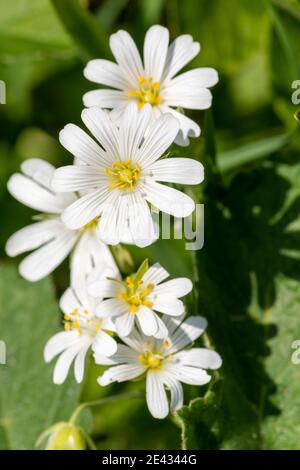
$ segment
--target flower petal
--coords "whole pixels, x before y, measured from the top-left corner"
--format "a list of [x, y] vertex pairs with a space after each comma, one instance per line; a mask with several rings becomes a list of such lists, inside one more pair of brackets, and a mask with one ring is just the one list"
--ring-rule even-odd
[[193, 348], [187, 351], [182, 351], [177, 354], [173, 357], [179, 360], [181, 364], [188, 366], [199, 367], [205, 369], [211, 369], [215, 370], [221, 367], [222, 363], [222, 360], [220, 356], [217, 352], [204, 348]]
[[105, 386], [110, 384], [114, 382], [123, 382], [128, 380], [132, 380], [143, 374], [145, 369], [142, 365], [133, 364], [125, 364], [112, 367], [105, 371], [103, 375], [99, 377], [97, 381], [101, 386]]
[[153, 308], [156, 312], [157, 311], [166, 315], [175, 316], [179, 316], [183, 314], [185, 310], [185, 309], [184, 305], [182, 301], [172, 296], [163, 295], [159, 295], [153, 299]]
[[158, 372], [153, 371], [149, 370], [147, 373], [146, 382], [146, 397], [148, 408], [153, 417], [160, 419], [164, 418], [169, 414], [169, 409], [166, 392], [163, 383], [163, 379]]
[[7, 255], [13, 257], [25, 252], [33, 250], [39, 247], [61, 233], [65, 230], [65, 228], [58, 218], [51, 220], [46, 220], [32, 224], [23, 228], [19, 230], [9, 238], [6, 244], [5, 248]]
[[153, 163], [149, 169], [149, 173], [156, 181], [165, 182], [169, 182], [173, 183], [194, 185], [199, 184], [203, 181], [204, 177], [204, 169], [203, 165], [199, 162], [193, 159], [187, 158], [165, 158], [167, 159], [160, 160]]
[[162, 94], [162, 98], [166, 106], [177, 107], [181, 107], [185, 109], [191, 109], [204, 110], [210, 108], [212, 103], [212, 95], [209, 89], [203, 88], [191, 89], [186, 86], [179, 84], [177, 84], [166, 88]]
[[116, 316], [122, 315], [128, 312], [128, 308], [125, 302], [121, 299], [111, 298], [113, 299], [107, 299], [100, 303], [97, 307], [97, 315], [101, 318]]
[[52, 183], [53, 190], [60, 192], [81, 191], [91, 191], [97, 189], [101, 185], [105, 185], [107, 178], [104, 172], [104, 169], [99, 166], [93, 165], [71, 165], [59, 168], [55, 171]]
[[115, 297], [124, 290], [123, 286], [118, 282], [112, 280], [104, 279], [100, 279], [102, 280], [98, 280], [94, 281], [88, 285], [88, 293], [94, 297], [102, 298], [102, 299], [110, 297]]
[[127, 104], [129, 100], [127, 95], [123, 91], [106, 89], [96, 89], [98, 90], [93, 90], [85, 93], [83, 97], [84, 106], [89, 107], [96, 106], [100, 108], [112, 109], [116, 107], [123, 106]]
[[151, 283], [155, 285], [155, 286], [163, 281], [169, 277], [169, 273], [158, 263], [156, 263], [150, 267], [146, 272], [142, 278], [145, 285], [149, 283]]
[[120, 30], [114, 34], [110, 36], [110, 47], [115, 58], [120, 67], [121, 72], [126, 80], [130, 82], [130, 83], [134, 90], [138, 82], [138, 77], [144, 74], [141, 58], [135, 43], [132, 38], [125, 30]]
[[205, 385], [211, 380], [211, 376], [207, 374], [207, 372], [203, 369], [190, 366], [186, 366], [179, 363], [177, 364], [171, 363], [166, 365], [166, 371], [173, 375], [173, 377], [181, 382], [192, 385]]
[[149, 207], [145, 200], [137, 193], [120, 195], [116, 194], [114, 202], [105, 206], [102, 214], [98, 232], [101, 239], [107, 243], [114, 245], [120, 242], [133, 243], [140, 247], [146, 246], [152, 243], [158, 236], [157, 230], [151, 215]]
[[130, 102], [126, 107], [120, 120], [120, 156], [122, 160], [131, 160], [135, 161], [137, 157], [139, 148], [149, 126], [152, 119], [152, 109], [150, 104], [145, 104], [141, 110], [139, 110], [137, 104], [134, 102]]
[[19, 273], [27, 280], [33, 282], [40, 280], [56, 269], [64, 259], [68, 256], [76, 241], [77, 235], [75, 232], [67, 231], [66, 232], [57, 237], [28, 256], [23, 260], [19, 266]]
[[86, 338], [84, 338], [84, 342], [82, 339], [78, 340], [76, 344], [73, 345], [64, 351], [60, 356], [57, 361], [54, 369], [53, 378], [53, 382], [56, 384], [62, 384], [65, 380], [67, 376], [72, 363], [74, 359], [80, 351], [86, 344], [85, 342]]
[[93, 347], [93, 351], [103, 355], [109, 357], [115, 354], [117, 350], [117, 343], [115, 339], [104, 331], [99, 331], [94, 342]]
[[44, 358], [45, 362], [49, 362], [56, 356], [66, 349], [72, 346], [78, 342], [78, 331], [61, 331], [50, 338], [46, 344], [44, 351]]
[[73, 230], [78, 229], [83, 227], [101, 214], [103, 208], [108, 201], [111, 196], [111, 194], [107, 186], [103, 186], [96, 191], [91, 192], [80, 198], [76, 202], [72, 204], [64, 211], [62, 215], [62, 219], [66, 226]]
[[147, 78], [150, 77], [152, 78], [153, 82], [160, 82], [165, 65], [167, 55], [169, 40], [169, 33], [168, 29], [159, 25], [154, 25], [148, 29], [145, 37], [144, 46], [144, 58], [145, 74]]
[[177, 74], [177, 72], [190, 62], [200, 51], [200, 45], [198, 42], [194, 42], [192, 36], [186, 34], [178, 37], [171, 43], [168, 49], [162, 80], [166, 82], [171, 78]]
[[59, 306], [63, 313], [67, 315], [68, 315], [72, 312], [77, 308], [82, 308], [83, 306], [81, 302], [81, 301], [76, 294], [74, 289], [72, 287], [68, 287], [61, 297], [59, 302]]
[[131, 348], [125, 345], [121, 344], [117, 344], [117, 352], [107, 360], [107, 358], [96, 349], [94, 354], [95, 360], [97, 364], [105, 365], [109, 365], [127, 363], [131, 363], [135, 364], [140, 365], [140, 362], [138, 361], [137, 352]]
[[134, 322], [135, 317], [134, 314], [126, 312], [126, 313], [119, 316], [115, 319], [116, 328], [118, 335], [123, 336], [128, 336], [131, 332], [133, 328]]
[[85, 360], [87, 352], [90, 347], [91, 343], [91, 342], [87, 337], [86, 342], [86, 343], [82, 345], [82, 348], [77, 355], [74, 366], [74, 372], [75, 378], [78, 383], [81, 383], [83, 379], [84, 375]]
[[117, 266], [108, 246], [98, 238], [95, 228], [91, 228], [84, 231], [81, 236], [73, 251], [71, 261], [71, 285], [81, 292], [87, 290], [87, 282], [90, 284], [95, 283], [95, 280], [102, 280], [107, 276], [112, 277], [116, 277], [120, 274]]
[[169, 388], [171, 396], [171, 402], [170, 404], [171, 412], [174, 412], [183, 406], [183, 389], [181, 383], [172, 376], [172, 374], [164, 374], [164, 376], [163, 380], [165, 385]]
[[67, 124], [60, 132], [59, 137], [60, 143], [73, 155], [78, 159], [81, 163], [89, 165], [109, 165], [111, 162], [106, 153], [90, 136], [79, 127], [73, 124]]
[[65, 207], [65, 205], [61, 199], [52, 191], [26, 176], [16, 173], [11, 176], [7, 184], [8, 190], [13, 197], [23, 204], [31, 208], [42, 212], [54, 214], [60, 214]]
[[118, 64], [107, 60], [101, 59], [93, 59], [88, 62], [83, 72], [85, 78], [93, 82], [104, 85], [121, 90], [125, 90], [130, 88], [130, 82], [125, 78], [123, 73]]
[[188, 137], [199, 137], [201, 132], [199, 125], [194, 121], [182, 113], [175, 110], [165, 105], [161, 105], [160, 107], [163, 112], [172, 114], [180, 123], [180, 129], [176, 137], [174, 142], [178, 145], [185, 146], [189, 146], [189, 141]]
[[147, 336], [153, 336], [157, 333], [158, 327], [156, 316], [153, 311], [149, 308], [145, 306], [140, 306], [138, 309], [137, 314], [136, 314], [139, 325], [143, 333]]
[[111, 120], [108, 113], [104, 111], [97, 107], [92, 107], [89, 109], [83, 109], [81, 116], [82, 120], [86, 126], [93, 135], [101, 145], [105, 149], [107, 158], [105, 162], [112, 162], [119, 159], [119, 133], [115, 123]]
[[219, 79], [218, 74], [216, 70], [212, 68], [196, 68], [187, 72], [183, 73], [169, 81], [167, 88], [168, 91], [175, 87], [182, 87], [182, 89], [186, 89], [198, 90], [201, 88], [209, 88], [217, 84]]
[[190, 279], [182, 277], [183, 278], [176, 278], [160, 284], [156, 286], [154, 293], [160, 295], [173, 296], [177, 298], [180, 298], [188, 294], [193, 289], [193, 284]]
[[207, 326], [207, 321], [204, 317], [198, 316], [191, 316], [179, 326], [175, 332], [173, 333], [171, 338], [172, 344], [168, 352], [173, 353], [182, 349], [186, 346], [194, 341], [201, 336], [201, 335], [205, 330]]
[[153, 181], [148, 180], [143, 186], [143, 194], [146, 200], [161, 211], [180, 218], [189, 216], [193, 212], [195, 208], [195, 204], [193, 200], [188, 196], [182, 192], [170, 187], [157, 183]]
[[137, 153], [137, 157], [136, 161], [141, 164], [142, 168], [145, 169], [151, 165], [155, 161], [166, 151], [173, 142], [179, 130], [179, 122], [171, 114], [167, 113], [162, 115], [151, 125], [139, 150]]

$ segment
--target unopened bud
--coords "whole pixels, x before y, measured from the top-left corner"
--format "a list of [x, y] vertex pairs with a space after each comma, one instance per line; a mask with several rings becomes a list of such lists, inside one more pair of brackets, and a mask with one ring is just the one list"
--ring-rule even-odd
[[126, 274], [131, 273], [134, 269], [134, 262], [132, 257], [129, 251], [121, 245], [119, 244], [120, 245], [113, 246], [111, 247], [115, 258], [118, 265], [121, 271]]
[[45, 449], [48, 450], [84, 450], [87, 448], [86, 441], [83, 431], [78, 427], [72, 424], [64, 422], [59, 422], [44, 432], [40, 437], [38, 441], [37, 445], [40, 445], [43, 440], [47, 438]]

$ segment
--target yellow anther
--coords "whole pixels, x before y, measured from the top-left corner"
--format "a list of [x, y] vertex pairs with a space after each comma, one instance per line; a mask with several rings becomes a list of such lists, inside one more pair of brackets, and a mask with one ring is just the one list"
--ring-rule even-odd
[[159, 354], [154, 353], [150, 351], [146, 351], [138, 357], [139, 361], [145, 366], [151, 369], [157, 369], [161, 367], [164, 357]]
[[153, 305], [153, 302], [149, 300], [144, 300], [142, 303], [143, 305], [149, 307], [150, 309]]
[[164, 340], [163, 345], [164, 347], [168, 347], [169, 346], [169, 342], [166, 340]]
[[133, 191], [138, 183], [140, 176], [141, 169], [139, 164], [135, 163], [130, 160], [122, 161], [118, 160], [112, 164], [111, 168], [104, 168], [105, 175], [109, 178], [108, 183], [110, 189], [114, 189], [125, 190]]
[[129, 311], [130, 313], [134, 313], [136, 312], [138, 307], [136, 305], [132, 304], [130, 305], [129, 306]]
[[71, 328], [71, 324], [68, 322], [67, 321], [64, 325], [64, 329], [67, 331], [69, 331]]
[[161, 101], [160, 90], [160, 82], [153, 82], [151, 77], [147, 79], [143, 76], [138, 76], [138, 90], [131, 90], [127, 92], [127, 96], [131, 98], [135, 98], [138, 104], [139, 108], [143, 107], [146, 102], [154, 106], [158, 105]]
[[117, 295], [118, 298], [123, 300], [127, 303], [128, 307], [128, 311], [131, 313], [136, 313], [139, 307], [143, 305], [150, 308], [153, 306], [153, 302], [147, 298], [150, 294], [154, 287], [153, 283], [148, 283], [144, 289], [143, 284], [143, 280], [135, 282], [133, 276], [128, 276], [125, 281], [126, 281], [126, 285], [125, 290]]
[[64, 315], [64, 320], [68, 321], [69, 319], [70, 321], [70, 317], [68, 315]]
[[88, 313], [90, 312], [86, 309], [82, 312], [86, 315], [90, 314]]

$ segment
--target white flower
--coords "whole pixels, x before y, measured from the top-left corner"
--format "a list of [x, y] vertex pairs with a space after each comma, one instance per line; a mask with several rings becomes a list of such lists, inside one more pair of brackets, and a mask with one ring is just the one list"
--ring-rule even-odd
[[141, 247], [151, 244], [157, 236], [157, 229], [152, 218], [148, 202], [162, 211], [178, 217], [185, 217], [191, 214], [195, 206], [194, 201], [188, 196], [178, 190], [159, 183], [166, 182], [195, 185], [203, 180], [203, 166], [195, 160], [187, 158], [172, 158], [158, 159], [172, 143], [178, 131], [179, 125], [177, 120], [169, 114], [162, 115], [149, 129], [151, 117], [151, 106], [146, 104], [140, 112], [135, 103], [130, 103], [123, 115], [119, 127], [112, 121], [107, 113], [97, 108], [85, 109], [82, 113], [83, 122], [98, 141], [99, 145], [77, 126], [69, 124], [60, 132], [60, 141], [76, 158], [77, 164], [60, 168], [55, 172], [52, 184], [53, 189], [58, 192], [83, 191], [89, 192], [72, 204], [62, 213], [62, 219], [69, 228], [75, 230], [87, 224], [96, 217], [101, 216], [101, 221], [98, 226], [99, 237], [108, 244], [118, 244], [128, 232], [133, 243]]
[[10, 237], [6, 245], [6, 251], [9, 256], [15, 256], [30, 251], [34, 251], [22, 261], [19, 267], [20, 274], [29, 281], [37, 281], [49, 274], [73, 251], [71, 266], [71, 285], [85, 281], [85, 277], [94, 265], [108, 264], [118, 270], [108, 247], [97, 238], [96, 233], [97, 218], [93, 220], [87, 225], [81, 227], [77, 230], [71, 230], [61, 221], [61, 214], [67, 207], [78, 199], [77, 195], [71, 192], [62, 194], [54, 193], [51, 187], [51, 182], [55, 169], [50, 163], [40, 159], [27, 159], [21, 166], [23, 174], [18, 173], [11, 176], [8, 182], [8, 190], [18, 201], [33, 209], [42, 213], [37, 217], [39, 221], [20, 230]]
[[201, 128], [192, 120], [173, 108], [181, 108], [201, 110], [210, 108], [212, 100], [211, 92], [207, 88], [214, 86], [218, 81], [218, 74], [213, 68], [199, 68], [177, 75], [179, 71], [191, 61], [200, 52], [200, 44], [194, 41], [190, 35], [182, 35], [169, 45], [169, 33], [167, 29], [158, 25], [153, 25], [146, 34], [144, 45], [144, 59], [143, 64], [137, 48], [132, 38], [126, 31], [121, 30], [110, 36], [110, 47], [117, 63], [106, 60], [98, 59], [91, 60], [87, 65], [84, 71], [84, 76], [90, 81], [110, 87], [113, 89], [100, 89], [88, 92], [83, 97], [84, 105], [88, 107], [97, 105], [102, 108], [113, 109], [117, 116], [121, 113], [129, 102], [135, 100], [141, 108], [146, 103], [150, 103], [153, 110], [153, 120], [165, 112], [172, 113], [180, 123], [180, 131], [175, 141], [180, 145], [188, 145], [189, 141], [188, 137], [199, 137]]
[[114, 382], [122, 382], [135, 379], [146, 374], [146, 395], [147, 403], [150, 413], [156, 418], [165, 418], [169, 411], [166, 389], [170, 392], [171, 401], [170, 406], [172, 412], [183, 406], [183, 391], [181, 383], [196, 385], [203, 385], [209, 382], [211, 377], [204, 369], [218, 369], [221, 365], [221, 358], [216, 352], [203, 348], [195, 348], [184, 350], [185, 347], [197, 339], [203, 332], [207, 325], [206, 319], [199, 316], [192, 316], [181, 324], [182, 318], [171, 319], [170, 317], [165, 320], [169, 330], [169, 337], [166, 341], [147, 337], [134, 330], [131, 335], [121, 338], [126, 345], [118, 345], [117, 353], [108, 359], [102, 356], [101, 352], [96, 349], [94, 353], [95, 359], [98, 364], [115, 366], [106, 370], [98, 380], [100, 385], [105, 386]]
[[[55, 334], [47, 343], [44, 350], [44, 358], [46, 362], [50, 362], [54, 357], [59, 356], [54, 369], [53, 380], [55, 384], [60, 384], [64, 382], [73, 361], [75, 361], [74, 366], [74, 371], [77, 382], [81, 382], [83, 378], [86, 354], [90, 348], [95, 349], [104, 356], [109, 356], [114, 354], [117, 350], [117, 343], [110, 333], [115, 330], [114, 325], [110, 319], [99, 317], [96, 313], [96, 307], [98, 300], [90, 297], [81, 289], [76, 291], [72, 288], [68, 288], [60, 300], [60, 307], [64, 314], [64, 325], [65, 331]], [[108, 267], [101, 270], [104, 276], [112, 274], [112, 270]]]
[[141, 266], [137, 273], [126, 278], [125, 282], [121, 282], [112, 280], [94, 280], [88, 287], [88, 291], [92, 296], [106, 298], [103, 302], [98, 305], [97, 310], [98, 314], [104, 317], [115, 317], [115, 324], [118, 335], [122, 336], [126, 336], [130, 334], [136, 321], [144, 334], [148, 336], [153, 336], [159, 338], [163, 338], [168, 335], [168, 331], [165, 325], [156, 312], [159, 312], [169, 316], [179, 316], [183, 314], [185, 309], [184, 304], [179, 298], [188, 294], [192, 289], [192, 282], [186, 278], [178, 278], [164, 282], [169, 277], [169, 273], [162, 267], [158, 263], [149, 268], [146, 260]]

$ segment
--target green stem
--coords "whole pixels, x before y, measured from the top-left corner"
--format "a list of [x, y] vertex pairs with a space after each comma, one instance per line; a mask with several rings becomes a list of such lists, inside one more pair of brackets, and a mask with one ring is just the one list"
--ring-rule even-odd
[[75, 409], [70, 418], [69, 421], [70, 424], [75, 424], [76, 421], [81, 412], [86, 408], [97, 406], [104, 405], [108, 403], [120, 400], [131, 398], [141, 398], [142, 396], [141, 394], [136, 392], [131, 392], [133, 393], [126, 393], [112, 396], [101, 399], [94, 401], [86, 402], [81, 404]]

